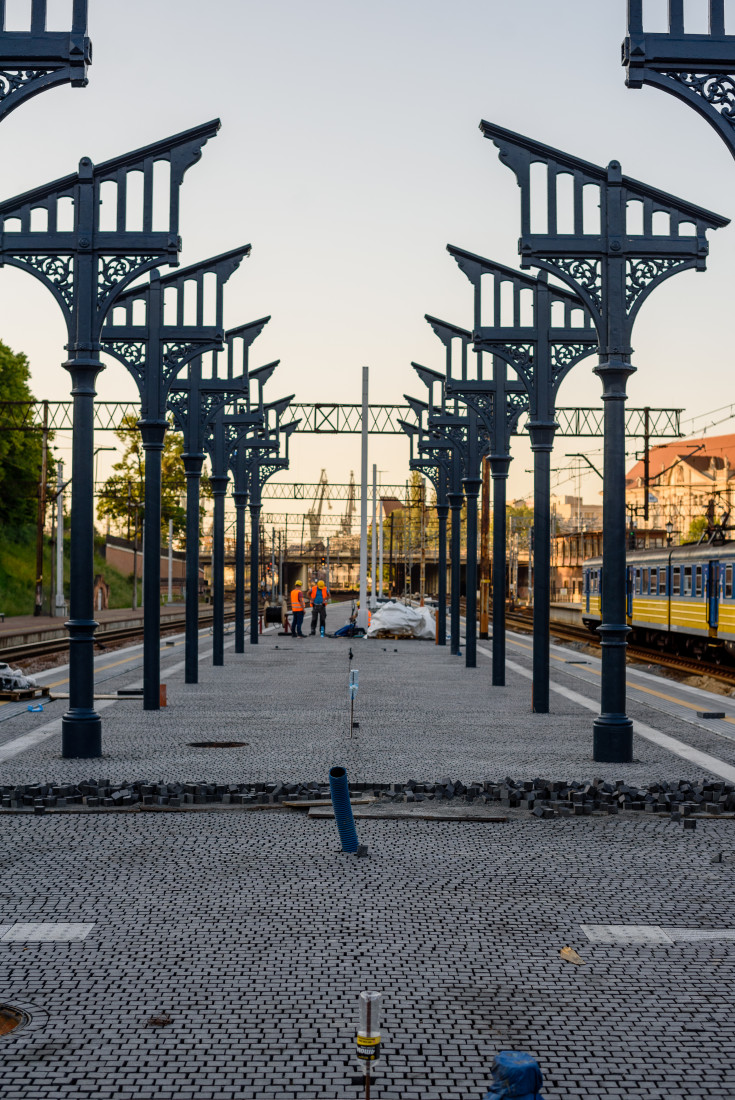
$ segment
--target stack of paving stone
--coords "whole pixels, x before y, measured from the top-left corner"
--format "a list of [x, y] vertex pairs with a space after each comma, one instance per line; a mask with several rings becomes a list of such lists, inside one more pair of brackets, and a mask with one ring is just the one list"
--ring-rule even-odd
[[[722, 781], [653, 783], [644, 788], [633, 787], [622, 781], [611, 783], [598, 779], [587, 782], [552, 781], [547, 779], [517, 780], [507, 777], [502, 782], [478, 781], [468, 785], [447, 777], [433, 783], [408, 782], [387, 784], [350, 783], [352, 795], [369, 794], [386, 800], [413, 803], [426, 801], [479, 803], [498, 802], [504, 807], [526, 809], [539, 817], [615, 814], [623, 810], [676, 815], [735, 813], [735, 786]], [[0, 787], [2, 810], [40, 810], [78, 806], [107, 809], [145, 805], [183, 807], [191, 805], [262, 805], [328, 799], [330, 795], [328, 784], [287, 782], [218, 784], [189, 782], [177, 783], [112, 782], [108, 779], [91, 780], [74, 785], [44, 784]]]

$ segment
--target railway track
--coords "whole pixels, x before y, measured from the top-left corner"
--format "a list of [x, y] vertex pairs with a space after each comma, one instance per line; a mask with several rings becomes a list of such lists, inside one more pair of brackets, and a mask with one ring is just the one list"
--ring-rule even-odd
[[[69, 640], [67, 636], [60, 638], [48, 639], [0, 649], [0, 662], [13, 663], [21, 663], [25, 660], [54, 656], [68, 651]], [[133, 627], [107, 630], [95, 636], [95, 647], [102, 653], [108, 648], [116, 647], [125, 642], [132, 642], [143, 637], [143, 623], [138, 627]], [[161, 637], [175, 633], [182, 633], [185, 627], [185, 617], [167, 620], [161, 628]], [[211, 626], [214, 615], [210, 612], [199, 615], [199, 627]], [[234, 611], [226, 611], [225, 622], [234, 621]], [[249, 608], [245, 612], [249, 616]]]
[[[644, 662], [690, 675], [707, 676], [726, 684], [735, 686], [735, 668], [731, 669], [695, 658], [663, 653], [659, 650], [653, 650], [640, 646], [629, 645], [627, 651], [627, 659], [635, 663]], [[582, 643], [599, 650], [600, 642], [596, 635], [585, 628], [580, 628], [551, 621], [550, 633], [560, 640]], [[506, 616], [506, 625], [512, 629], [527, 633], [532, 633], [532, 619], [530, 615], [515, 614]]]

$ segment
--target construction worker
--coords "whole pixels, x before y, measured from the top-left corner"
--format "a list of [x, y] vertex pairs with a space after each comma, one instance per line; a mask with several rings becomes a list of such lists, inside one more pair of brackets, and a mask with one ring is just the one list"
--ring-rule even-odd
[[304, 595], [302, 589], [302, 582], [297, 580], [293, 589], [290, 594], [290, 598], [292, 614], [292, 622], [291, 633], [293, 637], [304, 637], [302, 627], [305, 611]]
[[320, 622], [320, 633], [324, 636], [326, 620], [326, 605], [329, 599], [329, 592], [324, 581], [320, 579], [312, 588], [310, 594], [310, 602], [312, 610], [311, 630], [310, 635], [314, 636], [316, 632], [317, 620]]

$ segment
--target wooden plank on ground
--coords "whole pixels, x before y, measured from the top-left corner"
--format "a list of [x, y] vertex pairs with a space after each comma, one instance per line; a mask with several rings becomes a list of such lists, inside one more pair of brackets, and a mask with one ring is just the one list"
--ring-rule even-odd
[[[505, 823], [509, 820], [504, 816], [482, 814], [476, 811], [469, 810], [461, 814], [453, 815], [444, 814], [434, 811], [416, 811], [380, 810], [371, 812], [357, 811], [354, 815], [355, 819], [412, 821], [459, 822]], [[319, 819], [334, 819], [334, 813], [327, 810], [316, 808], [309, 810], [308, 818]]]

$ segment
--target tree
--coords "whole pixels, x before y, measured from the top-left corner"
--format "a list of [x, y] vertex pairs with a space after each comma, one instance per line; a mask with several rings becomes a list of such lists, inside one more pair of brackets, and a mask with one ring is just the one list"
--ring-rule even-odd
[[[145, 459], [141, 436], [133, 416], [124, 418], [116, 435], [125, 448], [121, 460], [113, 465], [114, 472], [102, 486], [97, 510], [99, 518], [110, 517], [119, 530], [125, 530], [128, 538], [138, 529], [144, 515], [144, 491]], [[162, 461], [161, 522], [162, 541], [167, 541], [169, 520], [173, 521], [174, 538], [181, 538], [185, 531], [186, 511], [182, 503], [186, 493], [186, 477], [182, 458], [183, 438], [180, 434], [168, 432], [165, 438]], [[201, 496], [211, 497], [210, 480], [203, 474], [201, 484]], [[200, 520], [204, 513], [203, 506], [200, 510]]]
[[709, 522], [707, 516], [700, 515], [692, 519], [688, 530], [686, 542], [697, 542], [700, 538], [709, 528]]
[[[4, 526], [22, 526], [33, 522], [36, 515], [42, 452], [42, 437], [40, 432], [8, 430], [12, 421], [9, 413], [0, 407], [0, 520]], [[22, 353], [15, 353], [0, 341], [0, 399], [4, 402], [30, 402], [34, 399], [28, 384], [30, 373], [27, 357]]]

